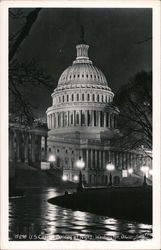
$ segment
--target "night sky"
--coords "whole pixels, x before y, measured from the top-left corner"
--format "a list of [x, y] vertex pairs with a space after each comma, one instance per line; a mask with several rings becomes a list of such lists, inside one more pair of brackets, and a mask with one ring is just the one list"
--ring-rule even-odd
[[[23, 43], [18, 53], [17, 57], [24, 61], [29, 61], [33, 59], [54, 79], [53, 86], [53, 90], [57, 85], [58, 80], [62, 72], [70, 65], [76, 57], [76, 51], [75, 46], [79, 43], [82, 24], [84, 26], [86, 43], [90, 46], [89, 51], [89, 56], [95, 66], [101, 69], [105, 75], [108, 82], [114, 93], [123, 85], [127, 83], [129, 78], [141, 70], [152, 71], [152, 40], [145, 40], [152, 36], [152, 11], [151, 9], [105, 8], [96, 9], [92, 8], [81, 9], [62, 8], [60, 9], [52, 8], [42, 9], [36, 22], [32, 28], [29, 35]], [[46, 110], [51, 104], [51, 97], [49, 92], [40, 88], [36, 88], [32, 93], [32, 97], [38, 107], [38, 115], [43, 116]], [[10, 20], [10, 33], [14, 33], [21, 25], [21, 21], [14, 21]]]

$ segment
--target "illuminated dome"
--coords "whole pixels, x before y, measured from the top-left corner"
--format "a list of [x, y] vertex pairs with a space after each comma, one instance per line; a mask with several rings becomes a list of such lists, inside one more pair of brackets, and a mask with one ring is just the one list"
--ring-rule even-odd
[[73, 63], [73, 65], [68, 67], [61, 75], [59, 79], [58, 84], [59, 87], [63, 85], [74, 84], [92, 84], [97, 85], [108, 86], [107, 81], [104, 75], [101, 70], [94, 66], [93, 65], [92, 61], [89, 60], [88, 54], [88, 50], [89, 46], [85, 44], [80, 44], [76, 46], [77, 50], [77, 55], [76, 59]]

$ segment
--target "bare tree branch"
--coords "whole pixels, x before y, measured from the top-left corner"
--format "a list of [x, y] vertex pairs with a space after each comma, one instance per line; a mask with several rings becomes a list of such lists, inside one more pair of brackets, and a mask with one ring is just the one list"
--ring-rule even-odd
[[15, 55], [17, 51], [17, 50], [20, 46], [24, 40], [28, 35], [32, 27], [36, 20], [41, 9], [42, 8], [37, 8], [35, 9], [29, 13], [26, 17], [26, 22], [22, 29], [17, 38], [11, 47], [9, 51], [9, 61], [11, 61]]

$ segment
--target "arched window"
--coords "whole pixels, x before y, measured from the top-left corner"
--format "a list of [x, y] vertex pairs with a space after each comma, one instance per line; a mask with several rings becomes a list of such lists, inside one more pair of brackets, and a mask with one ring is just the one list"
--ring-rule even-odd
[[97, 102], [99, 102], [99, 95], [97, 95]]
[[64, 94], [62, 100], [63, 98], [63, 103], [64, 101]]
[[72, 96], [72, 101], [74, 101], [74, 94], [72, 94], [72, 95], [71, 98]]
[[93, 93], [92, 97], [92, 100], [95, 101], [95, 95]]
[[77, 94], [77, 101], [79, 101], [79, 94]]
[[67, 102], [69, 102], [69, 95], [67, 95]]
[[82, 101], [84, 101], [84, 94], [82, 94]]
[[87, 95], [87, 100], [90, 101], [90, 94]]
[[59, 95], [59, 104], [61, 101], [61, 97]]

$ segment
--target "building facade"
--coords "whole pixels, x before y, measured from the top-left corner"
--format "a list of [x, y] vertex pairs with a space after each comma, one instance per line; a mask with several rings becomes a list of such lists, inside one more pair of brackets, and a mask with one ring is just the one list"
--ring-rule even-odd
[[55, 158], [54, 166], [58, 169], [61, 169], [68, 180], [72, 181], [76, 180], [79, 174], [79, 170], [77, 164], [78, 159], [81, 157], [85, 164], [84, 168], [82, 172], [84, 182], [91, 184], [108, 184], [109, 174], [106, 168], [107, 163], [112, 162], [115, 167], [113, 174], [114, 181], [118, 182], [122, 178], [123, 170], [126, 170], [130, 167], [136, 168], [143, 163], [143, 158], [141, 154], [134, 152], [123, 152], [118, 148], [111, 147], [111, 138], [119, 133], [118, 126], [118, 118], [119, 112], [118, 108], [112, 105], [114, 94], [109, 86], [105, 76], [100, 69], [94, 66], [88, 55], [89, 46], [84, 43], [82, 43], [76, 46], [77, 56], [72, 65], [67, 68], [60, 76], [57, 87], [52, 94], [52, 106], [48, 108], [46, 112], [47, 116], [48, 132], [48, 158], [53, 154]]
[[43, 124], [38, 123], [36, 122], [31, 125], [32, 126], [27, 126], [27, 125], [19, 122], [12, 118], [9, 122], [9, 159], [10, 175], [11, 177], [14, 173], [16, 167], [22, 167], [23, 165], [36, 167], [40, 167], [42, 161], [46, 161], [47, 157], [47, 127]]

